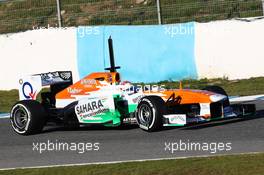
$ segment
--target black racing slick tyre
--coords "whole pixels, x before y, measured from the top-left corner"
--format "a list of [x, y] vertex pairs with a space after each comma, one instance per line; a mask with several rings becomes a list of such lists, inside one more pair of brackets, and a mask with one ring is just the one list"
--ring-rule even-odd
[[225, 90], [221, 87], [217, 86], [208, 86], [203, 89], [204, 90], [205, 90], [215, 93], [227, 96], [227, 98], [223, 103], [224, 107], [229, 106], [230, 106], [230, 104], [229, 100], [228, 95]]
[[162, 124], [162, 119], [163, 115], [165, 112], [165, 103], [161, 97], [157, 96], [144, 96], [139, 102], [136, 112], [136, 116], [137, 122], [140, 128], [145, 131], [151, 132], [156, 131], [161, 129], [163, 122]]
[[12, 108], [10, 114], [10, 118], [12, 127], [15, 132], [21, 135], [29, 135], [36, 134], [41, 132], [45, 124], [45, 110], [43, 106], [37, 101], [33, 100], [24, 100], [16, 103]]

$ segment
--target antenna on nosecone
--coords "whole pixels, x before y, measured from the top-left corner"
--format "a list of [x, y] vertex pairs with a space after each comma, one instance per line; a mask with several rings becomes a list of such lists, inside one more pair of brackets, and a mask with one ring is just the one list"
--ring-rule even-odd
[[110, 66], [109, 68], [105, 68], [105, 70], [110, 70], [110, 72], [116, 72], [116, 69], [120, 69], [120, 66], [115, 66], [114, 54], [113, 47], [113, 42], [111, 36], [110, 36], [108, 40], [109, 53], [110, 61]]

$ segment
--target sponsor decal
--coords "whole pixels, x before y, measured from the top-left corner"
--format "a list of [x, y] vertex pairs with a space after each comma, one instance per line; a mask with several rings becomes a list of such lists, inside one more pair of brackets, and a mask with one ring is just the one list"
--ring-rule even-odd
[[68, 87], [70, 88], [67, 88], [68, 93], [73, 94], [77, 94], [81, 92], [83, 90], [75, 88]]
[[99, 114], [104, 113], [109, 111], [109, 109], [105, 106], [104, 105], [101, 99], [100, 100], [88, 101], [86, 102], [88, 103], [81, 104], [76, 106], [75, 109], [76, 115], [80, 117], [81, 119], [98, 120], [102, 118], [94, 117], [93, 119], [93, 116], [95, 116]]
[[45, 73], [41, 74], [41, 79], [44, 81], [52, 83], [54, 80], [54, 79], [59, 77], [59, 73], [57, 72], [52, 72], [50, 73]]
[[136, 123], [136, 121], [137, 123], [136, 118], [124, 118], [123, 121], [125, 123]]
[[211, 114], [210, 111], [210, 104], [208, 103], [200, 103], [200, 115], [203, 116], [210, 115]]
[[68, 80], [72, 77], [71, 72], [60, 72], [60, 77], [65, 80]]
[[24, 82], [22, 86], [22, 90], [23, 96], [27, 99], [34, 99], [32, 100], [36, 99], [36, 91], [33, 90], [33, 86], [28, 82]]
[[135, 104], [139, 103], [139, 101], [143, 96], [144, 98], [144, 95], [140, 95], [132, 99], [133, 103], [137, 103]]
[[145, 101], [146, 102], [150, 105], [151, 108], [155, 108], [154, 107], [151, 101], [145, 98], [144, 98], [139, 102], [143, 101], [141, 102]]
[[97, 85], [96, 80], [92, 79], [82, 79], [81, 82], [82, 85], [96, 85], [96, 83]]
[[45, 73], [41, 74], [41, 78], [45, 80], [49, 80], [55, 78], [53, 77], [57, 77], [60, 75], [56, 72], [52, 73]]
[[65, 71], [67, 72], [54, 72], [44, 73], [40, 74], [42, 82], [43, 86], [48, 85], [58, 82], [63, 82], [65, 81], [70, 82], [71, 80], [71, 76], [72, 78], [71, 72], [67, 71], [69, 72]]
[[169, 119], [169, 123], [172, 124], [176, 124], [185, 125], [186, 123], [186, 115], [184, 114], [172, 114], [170, 115], [164, 115], [164, 117]]
[[150, 129], [146, 126], [141, 124], [139, 124], [139, 127], [145, 130], [149, 130]]

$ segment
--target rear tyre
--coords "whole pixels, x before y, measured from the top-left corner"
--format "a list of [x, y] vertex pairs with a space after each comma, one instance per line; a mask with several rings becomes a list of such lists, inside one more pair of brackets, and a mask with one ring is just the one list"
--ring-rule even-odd
[[136, 116], [137, 122], [139, 126], [142, 130], [151, 132], [154, 131], [161, 129], [163, 123], [162, 122], [162, 117], [166, 110], [165, 109], [165, 104], [162, 98], [158, 96], [146, 96], [141, 99], [138, 105], [136, 112]]
[[64, 128], [67, 130], [75, 130], [79, 128], [80, 126], [80, 124], [75, 113], [75, 107], [77, 103], [76, 102], [69, 104], [66, 108], [66, 110], [64, 110], [64, 117], [63, 121], [64, 123]]
[[227, 96], [227, 98], [228, 99], [224, 100], [223, 105], [225, 107], [230, 106], [230, 104], [229, 100], [228, 95], [225, 90], [221, 87], [217, 86], [208, 86], [203, 89], [204, 90], [205, 90], [215, 93]]
[[33, 100], [24, 100], [16, 103], [12, 108], [10, 114], [11, 125], [15, 132], [21, 135], [30, 135], [34, 134], [39, 133], [41, 132], [45, 124], [45, 110], [43, 106], [37, 101]]

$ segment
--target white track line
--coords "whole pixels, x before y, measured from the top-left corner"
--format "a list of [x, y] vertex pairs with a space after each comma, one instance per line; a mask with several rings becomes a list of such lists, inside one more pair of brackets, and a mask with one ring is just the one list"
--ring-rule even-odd
[[47, 168], [62, 167], [79, 166], [96, 165], [116, 164], [122, 163], [139, 162], [153, 161], [164, 160], [176, 160], [192, 158], [200, 158], [215, 157], [228, 156], [243, 155], [256, 154], [260, 154], [264, 152], [249, 152], [247, 153], [239, 153], [227, 154], [209, 155], [191, 156], [180, 157], [164, 158], [145, 159], [135, 160], [114, 161], [104, 162], [83, 163], [75, 164], [70, 164], [52, 165], [42, 166], [24, 167], [6, 168], [0, 169], [0, 171], [12, 170], [25, 169], [32, 169]]

